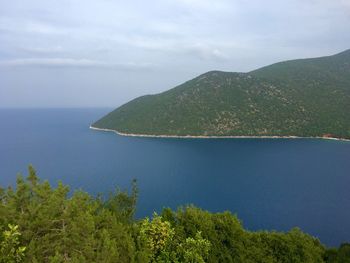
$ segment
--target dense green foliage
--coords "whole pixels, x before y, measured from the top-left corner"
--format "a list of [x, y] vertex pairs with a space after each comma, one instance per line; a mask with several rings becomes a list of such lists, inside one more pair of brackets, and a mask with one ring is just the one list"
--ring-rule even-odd
[[60, 183], [53, 189], [49, 183], [40, 181], [33, 168], [29, 166], [29, 176], [25, 179], [19, 176], [15, 189], [9, 188], [0, 190], [0, 262], [119, 262], [172, 262], [176, 263], [231, 262], [253, 263], [292, 262], [314, 262], [343, 263], [350, 262], [350, 244], [344, 244], [338, 249], [328, 249], [315, 238], [308, 235], [296, 228], [286, 233], [261, 231], [253, 232], [245, 230], [237, 217], [229, 212], [211, 213], [192, 206], [187, 206], [174, 211], [168, 208], [164, 209], [160, 215], [154, 214], [152, 219], [147, 218], [138, 220], [134, 219], [135, 206], [138, 192], [134, 181], [131, 193], [117, 190], [106, 199], [91, 196], [86, 193], [79, 191], [69, 195], [69, 188]]
[[21, 234], [18, 230], [18, 226], [16, 226], [9, 224], [8, 226], [8, 230], [4, 230], [2, 238], [0, 245], [0, 262], [3, 263], [12, 263], [21, 262], [24, 256], [24, 253], [26, 248], [20, 246], [19, 238]]
[[140, 97], [120, 107], [107, 115], [92, 125], [93, 127], [110, 129], [125, 133], [157, 135], [203, 136], [299, 136], [303, 137], [318, 136], [328, 136], [343, 138], [350, 138], [350, 82], [350, 49], [337, 55], [319, 58], [294, 60], [278, 63], [247, 73], [238, 73], [214, 71], [206, 73], [168, 91], [159, 94]]

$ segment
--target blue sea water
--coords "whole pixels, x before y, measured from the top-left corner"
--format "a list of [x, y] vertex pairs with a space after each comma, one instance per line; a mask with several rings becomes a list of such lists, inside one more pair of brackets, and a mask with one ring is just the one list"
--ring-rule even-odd
[[105, 193], [114, 189], [114, 187], [128, 188], [132, 179], [136, 177], [140, 189], [137, 216], [148, 216], [164, 207], [175, 208], [180, 205], [192, 204], [213, 212], [228, 210], [238, 215], [245, 227], [251, 230], [266, 229], [271, 230], [286, 231], [296, 226], [306, 232], [319, 238], [323, 243], [334, 246], [346, 241], [350, 241], [350, 143], [346, 142], [310, 139], [167, 139], [122, 137], [112, 133], [89, 130], [89, 125], [111, 109], [1, 109], [0, 114], [0, 183], [2, 187], [14, 184], [18, 172], [26, 175], [27, 165], [31, 163], [37, 170], [40, 177], [55, 184], [60, 180], [74, 189], [82, 189], [92, 194]]

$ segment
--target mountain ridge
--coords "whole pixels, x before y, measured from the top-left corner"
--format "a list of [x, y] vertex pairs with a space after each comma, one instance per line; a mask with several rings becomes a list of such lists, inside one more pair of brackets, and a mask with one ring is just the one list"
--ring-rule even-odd
[[321, 137], [350, 138], [350, 118], [346, 112], [350, 112], [350, 49], [334, 55], [323, 57], [292, 60], [275, 63], [246, 73], [240, 72], [230, 72], [213, 70], [200, 75], [169, 90], [158, 94], [141, 96], [121, 106], [93, 124], [92, 127], [113, 130], [123, 134], [178, 136], [242, 136]]

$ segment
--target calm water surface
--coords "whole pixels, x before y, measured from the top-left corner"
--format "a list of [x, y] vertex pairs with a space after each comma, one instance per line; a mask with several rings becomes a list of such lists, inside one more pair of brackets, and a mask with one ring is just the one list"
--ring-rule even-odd
[[263, 229], [288, 230], [295, 226], [317, 237], [326, 245], [338, 245], [344, 241], [350, 241], [350, 143], [323, 140], [243, 139], [170, 139], [132, 138], [119, 136], [113, 133], [95, 131], [89, 129], [90, 123], [107, 113], [110, 109], [54, 109], [18, 110], [0, 110], [0, 186], [14, 184], [17, 172], [25, 174], [27, 165], [31, 162], [38, 171], [38, 175], [54, 184], [60, 180], [76, 189], [82, 189], [92, 194], [103, 193], [113, 190], [114, 186], [129, 187], [132, 179], [137, 178], [140, 191], [137, 216], [151, 215], [154, 210], [158, 211], [163, 207], [175, 208], [179, 205], [192, 204], [214, 212], [228, 210], [238, 214], [245, 227], [252, 230]]

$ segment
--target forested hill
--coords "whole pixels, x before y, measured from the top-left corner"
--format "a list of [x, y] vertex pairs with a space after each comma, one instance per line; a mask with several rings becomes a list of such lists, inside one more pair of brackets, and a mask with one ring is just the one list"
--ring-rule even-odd
[[92, 126], [98, 128], [112, 129], [122, 133], [157, 135], [198, 136], [295, 136], [308, 137], [312, 136], [350, 138], [350, 49], [336, 55], [317, 58], [292, 60], [278, 63], [246, 73], [211, 71], [197, 77], [163, 93], [139, 97], [123, 105], [96, 122]]

